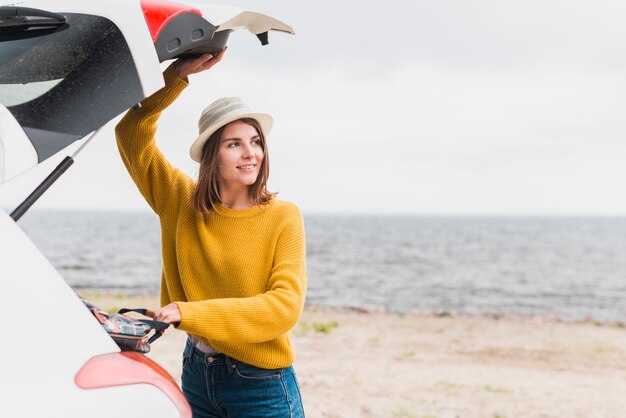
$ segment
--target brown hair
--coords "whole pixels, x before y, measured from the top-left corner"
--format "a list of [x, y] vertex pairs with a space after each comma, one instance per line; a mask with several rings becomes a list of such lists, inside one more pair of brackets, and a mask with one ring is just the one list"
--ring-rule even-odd
[[[216, 205], [222, 203], [220, 196], [218, 177], [219, 171], [217, 160], [222, 135], [227, 125], [225, 125], [212, 134], [203, 146], [198, 179], [193, 195], [193, 205], [197, 211], [205, 213], [210, 213]], [[262, 150], [264, 155], [259, 172], [258, 176], [254, 184], [249, 186], [250, 192], [251, 202], [256, 205], [261, 205], [266, 204], [277, 194], [268, 191], [266, 187], [269, 174], [269, 157], [266, 143], [266, 139], [259, 123], [256, 119], [250, 118], [243, 118], [239, 120], [255, 128], [260, 138]]]

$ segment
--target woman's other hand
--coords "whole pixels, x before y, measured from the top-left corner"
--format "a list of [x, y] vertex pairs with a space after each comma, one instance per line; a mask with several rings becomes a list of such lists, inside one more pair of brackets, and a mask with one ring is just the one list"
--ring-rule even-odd
[[179, 58], [174, 64], [178, 78], [185, 79], [190, 75], [201, 72], [209, 69], [221, 61], [227, 48], [221, 51], [216, 55], [208, 54], [204, 54], [197, 57], [185, 58]]
[[166, 305], [154, 313], [154, 318], [155, 320], [168, 323], [177, 326], [182, 319], [179, 308], [176, 303], [171, 303]]

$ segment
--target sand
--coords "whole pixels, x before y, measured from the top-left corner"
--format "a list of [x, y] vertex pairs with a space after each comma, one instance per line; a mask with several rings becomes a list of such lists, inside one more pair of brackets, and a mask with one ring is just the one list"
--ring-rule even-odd
[[[399, 418], [454, 417], [626, 417], [626, 329], [620, 324], [598, 324], [591, 321], [572, 323], [547, 318], [442, 316], [431, 314], [398, 315], [381, 312], [365, 312], [348, 309], [318, 309], [309, 307], [292, 333], [298, 356], [295, 364], [307, 417], [395, 417]], [[148, 356], [157, 361], [179, 381], [181, 352], [185, 339], [184, 333], [172, 330], [154, 344]], [[136, 297], [113, 295], [86, 294], [87, 298], [105, 310], [123, 307], [156, 307], [158, 303], [154, 296]]]

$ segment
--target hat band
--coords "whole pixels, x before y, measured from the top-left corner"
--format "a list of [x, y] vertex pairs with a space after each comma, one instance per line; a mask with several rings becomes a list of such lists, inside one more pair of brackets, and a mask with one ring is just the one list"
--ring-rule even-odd
[[210, 127], [216, 124], [221, 120], [223, 120], [233, 116], [246, 114], [247, 113], [252, 113], [250, 110], [242, 108], [239, 104], [233, 104], [214, 111], [209, 111], [202, 115], [199, 125], [199, 132], [201, 133]]

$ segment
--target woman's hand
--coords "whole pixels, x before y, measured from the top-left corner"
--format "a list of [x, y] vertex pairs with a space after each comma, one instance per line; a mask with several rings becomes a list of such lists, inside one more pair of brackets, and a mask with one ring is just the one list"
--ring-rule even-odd
[[181, 314], [176, 303], [171, 303], [161, 308], [155, 312], [154, 317], [155, 320], [168, 323], [177, 326], [182, 319]]
[[209, 69], [221, 61], [227, 48], [221, 51], [216, 55], [208, 54], [204, 54], [197, 57], [189, 58], [179, 58], [174, 64], [177, 76], [182, 79], [186, 79], [189, 75], [201, 72]]

